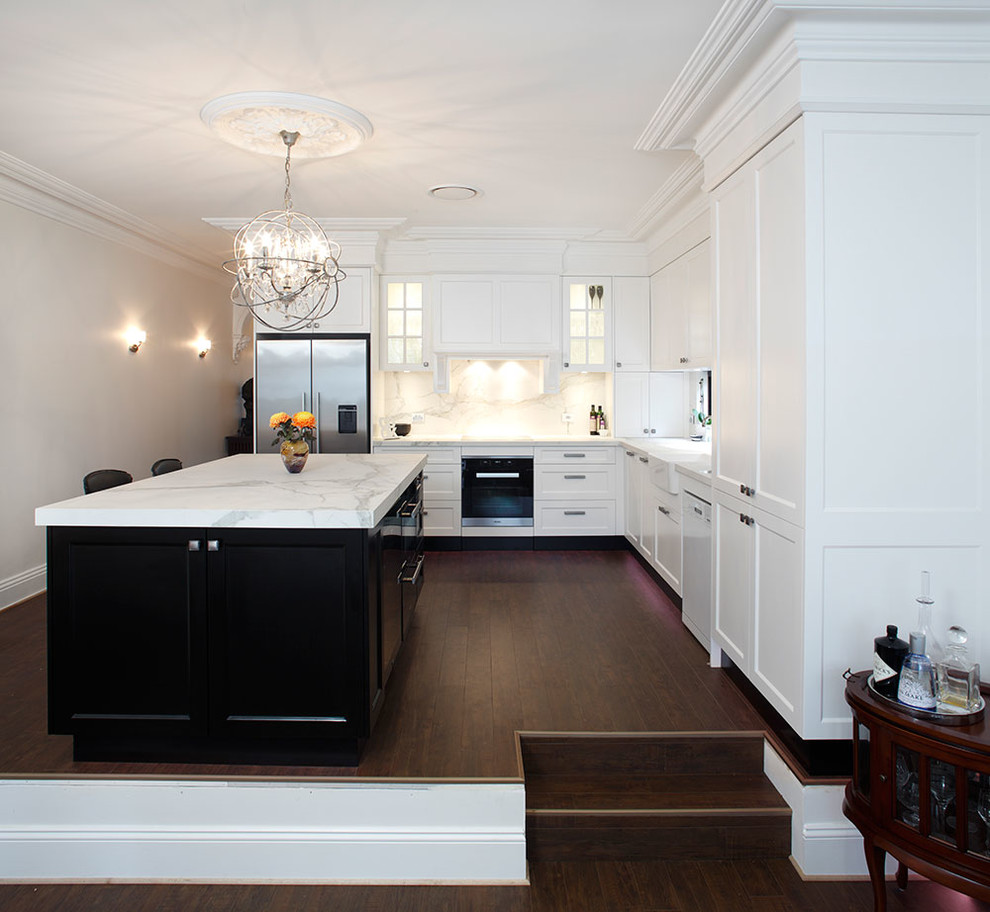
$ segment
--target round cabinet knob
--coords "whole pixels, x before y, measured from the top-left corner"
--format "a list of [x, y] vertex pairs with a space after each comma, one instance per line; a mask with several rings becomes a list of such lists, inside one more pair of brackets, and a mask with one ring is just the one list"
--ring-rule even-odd
[[620, 362], [616, 362], [616, 366], [617, 368], [621, 368], [622, 367], [622, 363]]
[[428, 361], [424, 361], [423, 364], [424, 367], [429, 367], [429, 363]]
[[563, 365], [566, 368], [570, 366], [569, 362], [565, 361]]
[[880, 783], [886, 783], [887, 781], [887, 775], [885, 774], [880, 774], [879, 779]]

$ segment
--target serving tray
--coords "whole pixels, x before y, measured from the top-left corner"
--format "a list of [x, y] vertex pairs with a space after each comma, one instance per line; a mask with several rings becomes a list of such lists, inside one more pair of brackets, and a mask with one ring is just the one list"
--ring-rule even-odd
[[981, 693], [978, 709], [969, 711], [939, 703], [933, 711], [909, 706], [879, 693], [875, 688], [872, 673], [868, 678], [869, 689], [873, 696], [897, 711], [915, 718], [938, 724], [962, 726], [972, 724], [978, 721], [983, 717], [986, 705], [983, 695]]

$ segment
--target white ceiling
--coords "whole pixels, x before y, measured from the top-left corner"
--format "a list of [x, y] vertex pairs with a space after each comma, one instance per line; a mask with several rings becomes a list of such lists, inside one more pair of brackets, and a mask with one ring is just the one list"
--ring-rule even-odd
[[[282, 205], [282, 162], [226, 145], [198, 117], [202, 106], [217, 95], [246, 91], [296, 92], [332, 99], [357, 109], [372, 121], [375, 135], [361, 149], [337, 158], [293, 162], [295, 207], [313, 216], [331, 218], [405, 218], [409, 227], [466, 226], [625, 232], [649, 199], [689, 152], [636, 152], [632, 147], [711, 21], [722, 0], [247, 0], [0, 0], [0, 31], [4, 43], [0, 74], [0, 149], [179, 237], [205, 261], [223, 257], [230, 238], [203, 217], [245, 217]], [[465, 183], [483, 188], [483, 197], [459, 204], [431, 199], [426, 190], [439, 183]]]

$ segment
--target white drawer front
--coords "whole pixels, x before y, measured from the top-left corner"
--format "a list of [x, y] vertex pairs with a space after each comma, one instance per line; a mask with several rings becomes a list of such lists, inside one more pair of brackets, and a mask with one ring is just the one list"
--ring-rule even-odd
[[535, 446], [534, 451], [534, 465], [546, 464], [569, 465], [594, 464], [603, 465], [616, 463], [616, 445], [604, 445], [589, 447], [554, 445], [556, 446]]
[[440, 447], [407, 445], [375, 444], [374, 453], [426, 456], [428, 457], [428, 464], [455, 464], [460, 465], [461, 452], [459, 447]]
[[545, 498], [601, 498], [614, 499], [616, 495], [616, 473], [614, 465], [597, 466], [593, 464], [572, 467], [538, 466], [534, 473], [534, 497], [538, 499]]
[[456, 502], [424, 503], [423, 520], [424, 536], [461, 536], [461, 516], [460, 501]]
[[428, 502], [434, 498], [441, 498], [448, 499], [453, 497], [460, 498], [461, 469], [459, 464], [455, 466], [433, 464], [431, 459], [424, 470], [423, 475], [424, 481], [423, 485], [424, 497]]
[[536, 504], [534, 508], [534, 535], [615, 535], [615, 506], [613, 501], [559, 504]]

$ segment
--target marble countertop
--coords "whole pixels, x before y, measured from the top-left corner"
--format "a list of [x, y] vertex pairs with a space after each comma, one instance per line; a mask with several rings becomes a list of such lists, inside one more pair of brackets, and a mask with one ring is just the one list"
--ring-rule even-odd
[[426, 463], [426, 456], [402, 454], [313, 454], [300, 474], [288, 474], [278, 454], [241, 454], [186, 468], [175, 472], [40, 507], [35, 512], [36, 526], [58, 526], [257, 528], [375, 528], [396, 499]]
[[558, 444], [588, 446], [615, 445], [618, 440], [609, 436], [572, 435], [508, 436], [480, 435], [440, 435], [425, 437], [410, 436], [401, 437], [377, 438], [372, 441], [375, 446], [415, 446], [420, 447], [487, 444], [494, 445], [554, 445]]

